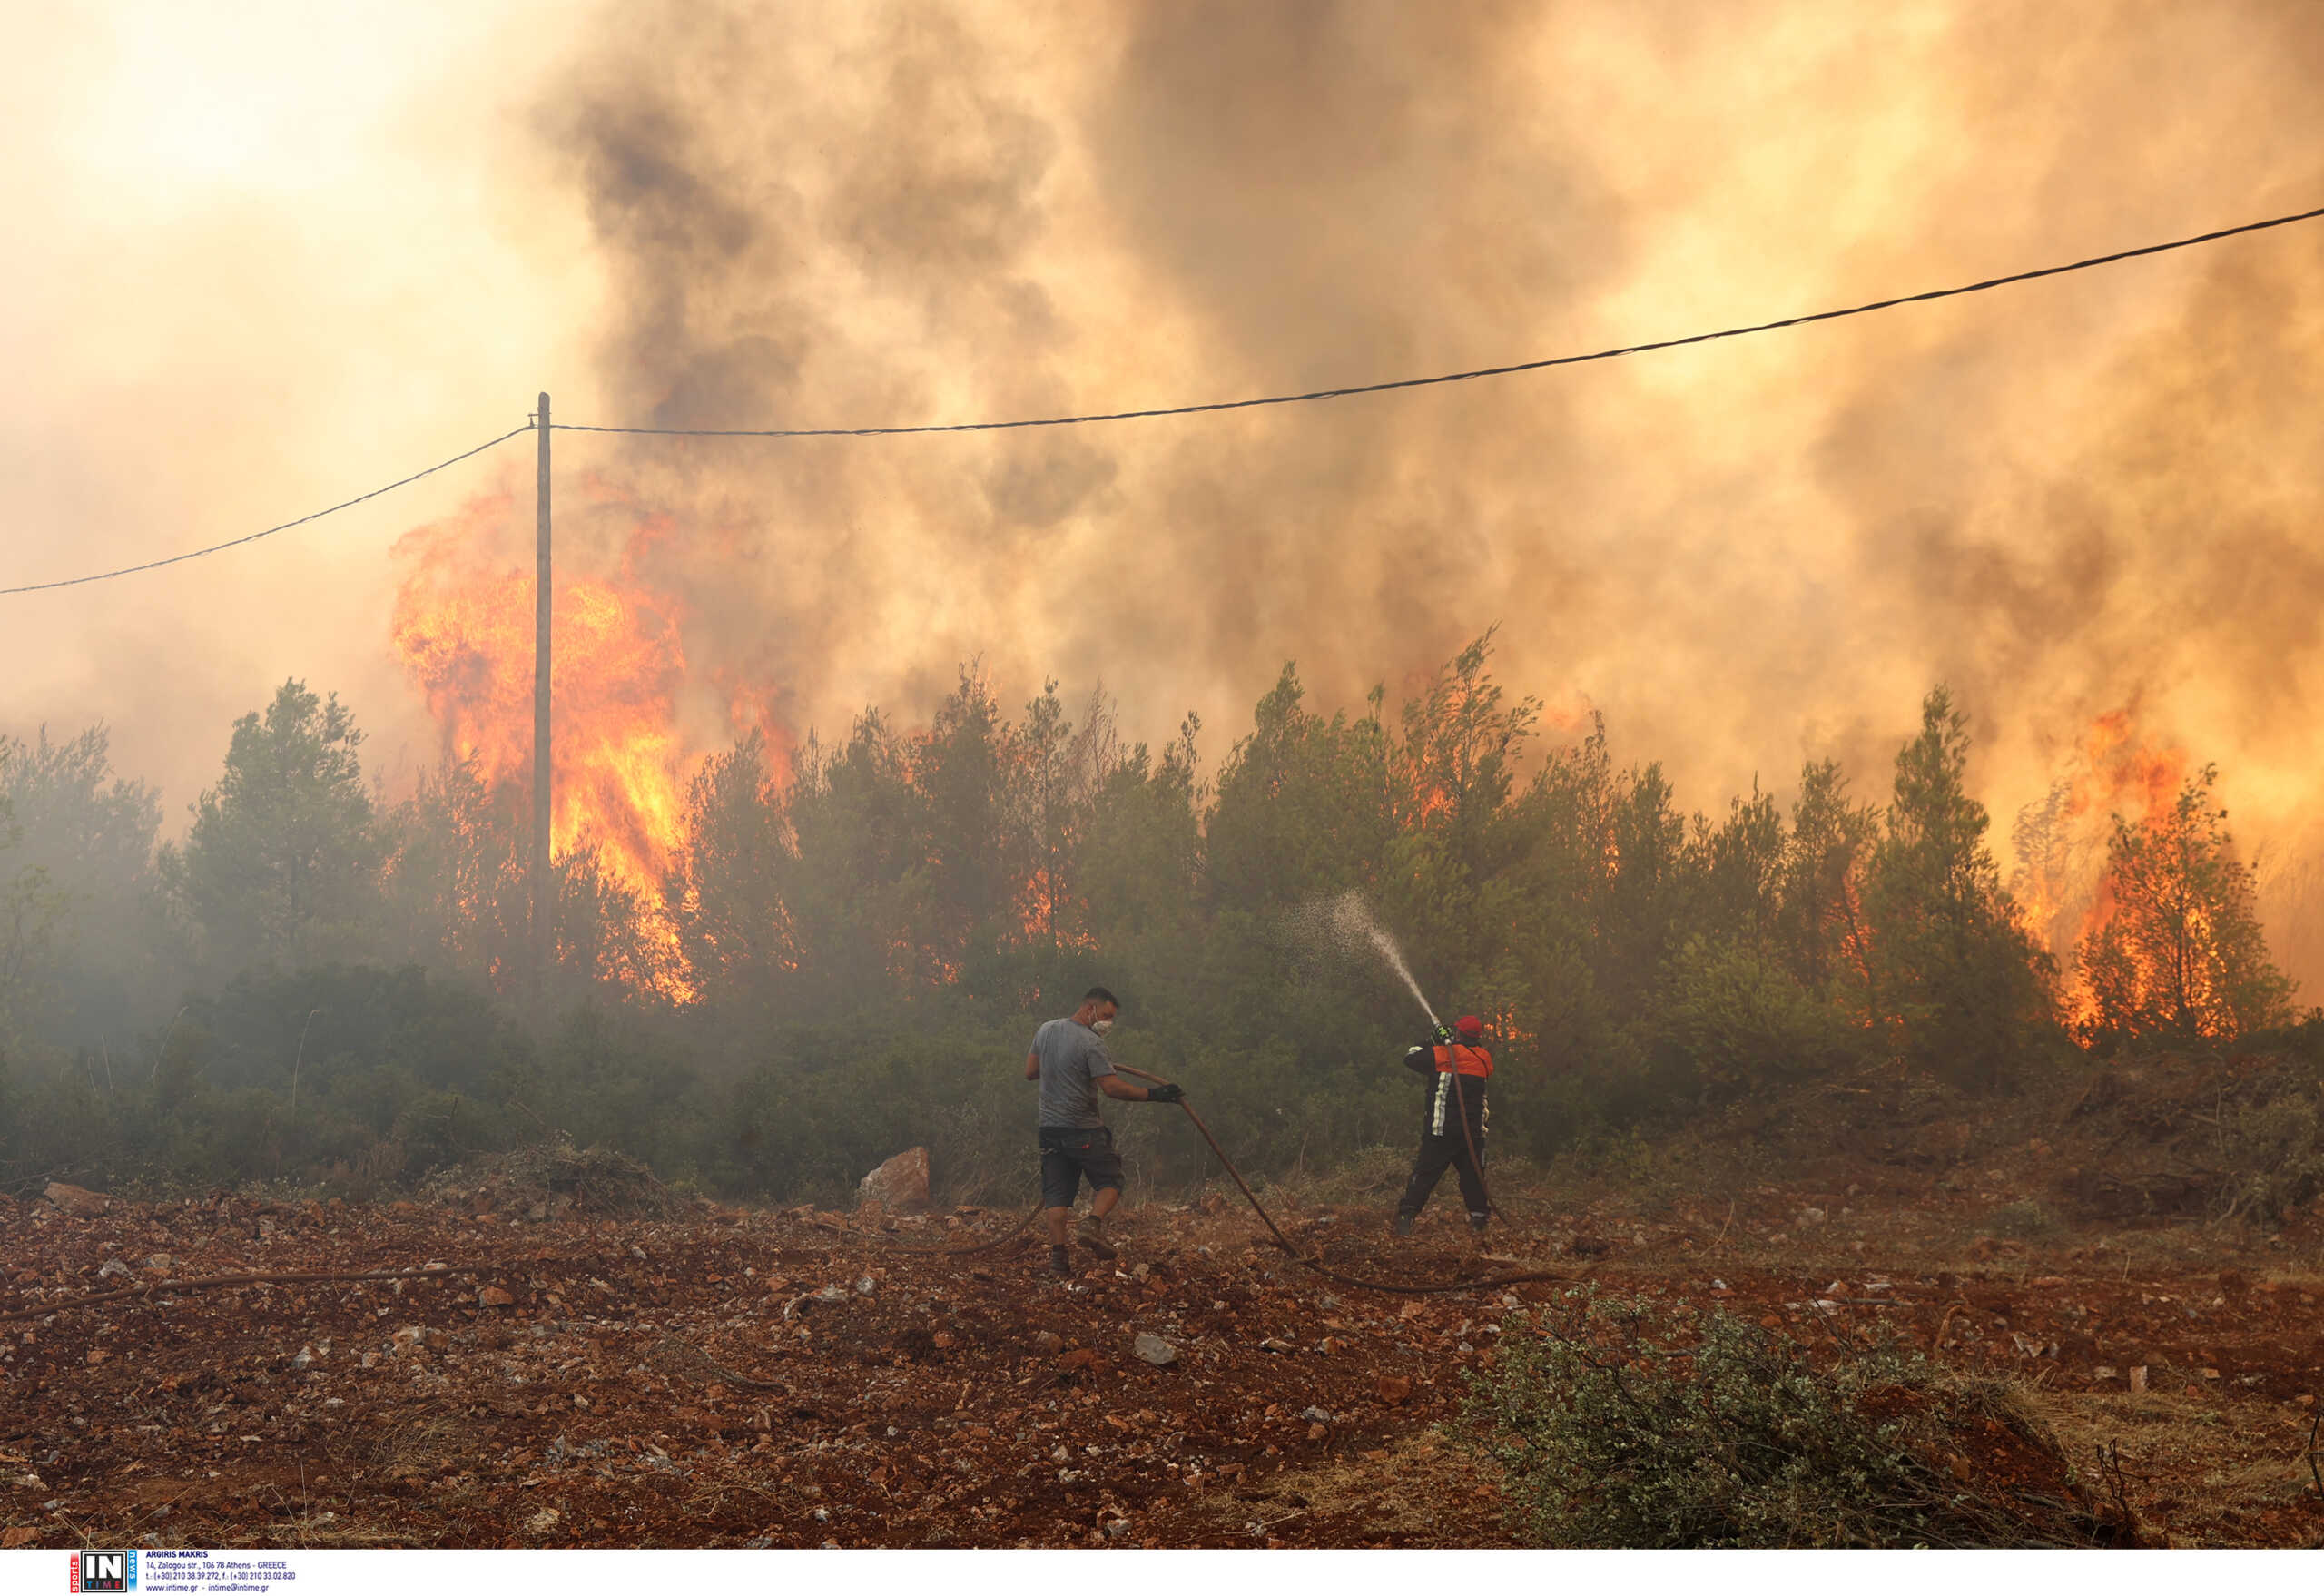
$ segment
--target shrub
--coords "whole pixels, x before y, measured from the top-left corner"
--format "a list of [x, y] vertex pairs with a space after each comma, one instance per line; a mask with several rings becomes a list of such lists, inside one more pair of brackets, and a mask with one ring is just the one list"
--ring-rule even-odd
[[2278, 1223], [2324, 1192], [2324, 1083], [2303, 1089], [2297, 1087], [2230, 1114], [2222, 1127], [2222, 1144], [2231, 1167], [2228, 1186], [2230, 1212], [2244, 1211]]
[[2052, 1437], [2004, 1385], [1954, 1377], [1894, 1344], [1880, 1344], [1812, 1367], [1799, 1345], [1719, 1311], [1704, 1316], [1572, 1291], [1563, 1324], [1551, 1327], [1512, 1314], [1492, 1368], [1472, 1377], [1463, 1415], [1475, 1443], [1505, 1471], [1512, 1514], [1525, 1536], [1541, 1546], [1627, 1548], [1976, 1546], [2090, 1544], [2107, 1538]]
[[1668, 1037], [1691, 1057], [1699, 1069], [1705, 1093], [1712, 1101], [1728, 1101], [1758, 1089], [1828, 1073], [1849, 1061], [1859, 1049], [1858, 1032], [1840, 1010], [1808, 993], [1777, 961], [1745, 944], [1689, 940], [1673, 960], [1661, 1012]]

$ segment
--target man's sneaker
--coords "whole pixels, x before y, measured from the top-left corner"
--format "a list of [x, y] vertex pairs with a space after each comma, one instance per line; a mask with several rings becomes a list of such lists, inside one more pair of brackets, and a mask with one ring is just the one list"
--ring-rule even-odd
[[1410, 1214], [1399, 1211], [1395, 1216], [1393, 1224], [1393, 1234], [1401, 1237], [1410, 1237], [1414, 1234], [1415, 1217]]
[[1472, 1212], [1469, 1216], [1469, 1227], [1472, 1234], [1481, 1235], [1486, 1231], [1490, 1215]]
[[1074, 1273], [1068, 1247], [1053, 1245], [1049, 1249], [1049, 1271], [1052, 1276], [1062, 1277], [1069, 1276]]
[[1085, 1215], [1080, 1218], [1077, 1230], [1077, 1238], [1080, 1246], [1101, 1259], [1113, 1259], [1118, 1256], [1118, 1250], [1104, 1238], [1104, 1220], [1096, 1215]]

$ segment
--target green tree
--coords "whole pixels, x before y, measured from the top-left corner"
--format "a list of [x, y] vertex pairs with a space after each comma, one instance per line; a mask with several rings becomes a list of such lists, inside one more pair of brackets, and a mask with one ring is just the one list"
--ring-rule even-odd
[[1878, 810], [1850, 802], [1846, 780], [1837, 762], [1828, 760], [1805, 765], [1780, 866], [1777, 919], [1778, 938], [1792, 973], [1812, 993], [1830, 999], [1846, 988], [1860, 991], [1870, 962], [1862, 904], [1865, 871], [1881, 827]]
[[1326, 720], [1306, 709], [1295, 665], [1287, 661], [1275, 686], [1257, 702], [1252, 732], [1234, 746], [1220, 774], [1216, 798], [1207, 820], [1207, 887], [1214, 907], [1265, 914], [1317, 896], [1371, 885], [1395, 827], [1389, 776], [1390, 743], [1378, 714], [1382, 695], [1375, 689], [1366, 716], [1352, 721], [1340, 713]]
[[802, 1015], [839, 1016], [907, 990], [921, 974], [913, 905], [925, 893], [928, 877], [925, 805], [913, 784], [909, 749], [876, 710], [867, 710], [854, 724], [845, 744], [829, 749], [811, 734], [803, 748], [784, 807], [797, 860], [794, 883], [783, 895], [797, 959]]
[[264, 713], [246, 714], [235, 723], [222, 780], [192, 805], [194, 823], [183, 848], [163, 851], [164, 874], [201, 932], [203, 955], [213, 967], [237, 969], [272, 964], [292, 968], [359, 951], [375, 927], [382, 847], [357, 751], [363, 736], [335, 695], [320, 699], [294, 678], [283, 684]]
[[590, 1000], [655, 1003], [681, 1000], [689, 995], [679, 950], [655, 918], [652, 901], [627, 884], [594, 843], [585, 843], [556, 856], [552, 867], [557, 970], [551, 998], [560, 1007]]
[[1594, 903], [1596, 929], [1594, 953], [1597, 983], [1624, 1021], [1642, 1017], [1662, 980], [1665, 961], [1683, 935], [1695, 882], [1686, 842], [1688, 823], [1658, 763], [1627, 773], [1616, 782], [1609, 814], [1609, 867]]
[[151, 784], [116, 778], [110, 764], [108, 733], [98, 724], [63, 743], [52, 742], [44, 728], [32, 742], [0, 736], [0, 809], [14, 813], [15, 848], [0, 859], [15, 859], [19, 878], [36, 872], [44, 886], [30, 896], [0, 886], [0, 899], [16, 904], [12, 921], [36, 901], [42, 908], [24, 923], [38, 932], [38, 953], [21, 946], [17, 980], [29, 996], [22, 1019], [29, 1031], [59, 1047], [119, 1045], [132, 1028], [154, 1020], [178, 970], [153, 867], [161, 806]]
[[1540, 705], [1530, 696], [1512, 700], [1488, 670], [1493, 633], [1487, 631], [1436, 672], [1425, 689], [1403, 705], [1400, 734], [1390, 751], [1389, 793], [1394, 829], [1382, 858], [1377, 892], [1382, 908], [1412, 940], [1412, 956], [1428, 985], [1466, 1007], [1503, 1010], [1518, 997], [1507, 930], [1516, 911], [1507, 873], [1525, 849], [1526, 838], [1512, 812], [1513, 765], [1534, 733]]
[[689, 785], [684, 837], [675, 873], [665, 890], [689, 982], [704, 1002], [760, 1006], [771, 999], [797, 968], [799, 955], [784, 896], [796, 862], [786, 832], [783, 799], [769, 771], [763, 735], [753, 729], [725, 754], [709, 759]]
[[1487, 670], [1494, 632], [1488, 630], [1435, 674], [1424, 693], [1403, 704], [1401, 737], [1393, 751], [1392, 773], [1397, 818], [1405, 830], [1439, 830], [1449, 836], [1453, 854], [1472, 869], [1483, 870], [1500, 862], [1481, 856], [1512, 792], [1513, 765], [1537, 725], [1541, 704], [1530, 695], [1512, 701]]
[[1771, 795], [1757, 790], [1756, 782], [1751, 798], [1733, 800], [1728, 820], [1714, 830], [1698, 821], [1696, 872], [1700, 882], [1702, 924], [1710, 935], [1764, 950], [1774, 943], [1780, 914], [1782, 876], [1787, 843], [1781, 815]]
[[1018, 867], [1020, 892], [1017, 911], [1024, 942], [1054, 956], [1061, 949], [1088, 945], [1090, 908], [1081, 877], [1090, 860], [1086, 844], [1098, 796], [1128, 758], [1120, 744], [1112, 707], [1101, 687], [1093, 693], [1079, 727], [1068, 721], [1052, 681], [1007, 735], [1010, 833], [1022, 852]]
[[1189, 714], [1157, 763], [1143, 743], [1108, 772], [1091, 806], [1078, 872], [1085, 889], [1091, 930], [1100, 946], [1111, 951], [1151, 937], [1180, 944], [1196, 931], [1203, 854], [1196, 740], [1200, 718]]
[[1010, 922], [1023, 882], [1013, 872], [1027, 852], [1009, 813], [1009, 767], [1015, 757], [1009, 728], [990, 685], [975, 667], [963, 667], [956, 690], [939, 704], [928, 733], [913, 741], [908, 770], [924, 823], [913, 842], [919, 878], [909, 899], [917, 978], [923, 984], [940, 984], [956, 975], [971, 951], [1018, 928]]
[[515, 783], [488, 784], [472, 760], [456, 760], [421, 774], [413, 795], [392, 813], [385, 828], [384, 909], [389, 955], [505, 993], [517, 991], [528, 972], [530, 954], [529, 813]]
[[37, 975], [49, 962], [55, 930], [64, 913], [66, 899], [52, 886], [44, 868], [18, 861], [24, 833], [5, 794], [0, 794], [0, 1056], [19, 1045], [38, 989]]
[[[1503, 875], [1511, 912], [1512, 980], [1519, 994], [1511, 1004], [1510, 1030], [1531, 1038], [1540, 1069], [1567, 1076], [1575, 1066], [1601, 1056], [1614, 1022], [1607, 994], [1599, 982], [1602, 914], [1614, 877], [1613, 813], [1621, 781], [1613, 768], [1602, 717], [1593, 716], [1591, 731], [1580, 744], [1551, 752], [1512, 807], [1509, 824], [1517, 840], [1517, 854]], [[1502, 1051], [1515, 1057], [1506, 1038]]]
[[2038, 1034], [2053, 1022], [2046, 959], [2020, 928], [2002, 887], [1997, 864], [1984, 841], [1988, 813], [1966, 791], [1967, 721], [1941, 685], [1924, 700], [1922, 731], [1897, 755], [1894, 792], [1868, 869], [1865, 904], [1872, 963], [1868, 985], [1881, 1021], [1903, 1063], [1973, 1086], [1997, 1083], [2026, 1057]]
[[2184, 783], [2171, 809], [2132, 823], [2114, 815], [2107, 871], [2102, 890], [2110, 911], [2077, 949], [2080, 970], [2094, 1004], [2093, 1034], [2181, 1041], [2230, 1038], [2290, 1020], [2292, 984], [2271, 961], [2256, 911], [2256, 873], [2237, 859], [2223, 809], [2213, 806], [2216, 766], [2208, 765]]

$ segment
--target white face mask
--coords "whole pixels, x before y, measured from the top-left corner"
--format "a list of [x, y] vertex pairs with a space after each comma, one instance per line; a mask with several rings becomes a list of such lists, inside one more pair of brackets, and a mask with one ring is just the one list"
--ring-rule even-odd
[[1102, 1019], [1093, 1022], [1091, 1028], [1095, 1033], [1101, 1037], [1107, 1036], [1113, 1028], [1115, 1021], [1111, 1019]]

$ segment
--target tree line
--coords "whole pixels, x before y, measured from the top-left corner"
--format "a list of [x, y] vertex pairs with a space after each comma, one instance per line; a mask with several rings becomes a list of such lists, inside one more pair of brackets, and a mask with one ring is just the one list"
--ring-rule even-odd
[[[183, 839], [162, 842], [156, 790], [113, 772], [103, 727], [64, 741], [0, 739], [0, 1175], [161, 1180], [329, 1179], [368, 1189], [480, 1151], [556, 1132], [641, 1154], [665, 1175], [734, 1194], [832, 1193], [898, 1147], [927, 1142], [957, 1190], [998, 1190], [1022, 1177], [1031, 1108], [1017, 1068], [1030, 1030], [1098, 980], [1126, 999], [1118, 1053], [1185, 1083], [1251, 1167], [1275, 1171], [1410, 1136], [1416, 1107], [1395, 1059], [1422, 1017], [1384, 970], [1304, 934], [1305, 907], [1355, 892], [1394, 932], [1435, 1003], [1486, 1018], [1500, 1060], [1494, 1128], [1502, 1147], [1543, 1159], [1595, 1138], [1674, 1124], [1807, 1079], [1860, 1076], [1987, 1092], [2117, 1049], [2246, 1036], [2290, 1020], [2292, 988], [2270, 961], [2208, 766], [2159, 814], [2114, 821], [2101, 917], [2062, 970], [2012, 902], [1966, 778], [1968, 720], [1941, 685], [1874, 801], [1834, 762], [1807, 764], [1787, 808], [1756, 788], [1716, 816], [1686, 813], [1659, 764], [1618, 763], [1602, 720], [1565, 742], [1542, 736], [1539, 704], [1493, 678], [1488, 634], [1391, 712], [1377, 688], [1360, 713], [1319, 713], [1288, 665], [1212, 775], [1192, 716], [1162, 748], [1125, 742], [1102, 691], [1074, 711], [1051, 685], [1013, 716], [972, 668], [919, 731], [867, 709], [841, 738], [777, 756], [753, 733], [694, 773], [665, 878], [636, 883], [587, 838], [555, 861], [556, 969], [537, 998], [527, 990], [529, 794], [454, 760], [390, 805], [367, 778], [354, 715], [295, 679], [232, 726], [219, 780], [197, 798]], [[1204, 1155], [1175, 1117], [1129, 1113], [1122, 1133], [1136, 1168], [1163, 1182], [1198, 1176]]]

